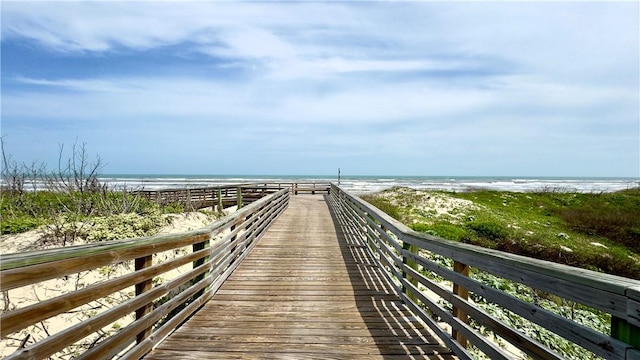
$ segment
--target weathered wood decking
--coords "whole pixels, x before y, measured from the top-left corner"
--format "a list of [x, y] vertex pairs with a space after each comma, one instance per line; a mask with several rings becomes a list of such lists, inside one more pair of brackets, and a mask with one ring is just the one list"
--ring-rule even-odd
[[326, 358], [344, 359], [349, 358], [385, 359], [428, 358], [446, 359], [453, 358], [448, 349], [441, 345], [413, 316], [400, 300], [363, 248], [347, 239], [330, 211], [323, 195], [303, 195], [292, 197], [289, 207], [274, 223], [257, 245], [210, 301], [179, 329], [160, 344], [144, 359], [283, 358], [307, 359]]

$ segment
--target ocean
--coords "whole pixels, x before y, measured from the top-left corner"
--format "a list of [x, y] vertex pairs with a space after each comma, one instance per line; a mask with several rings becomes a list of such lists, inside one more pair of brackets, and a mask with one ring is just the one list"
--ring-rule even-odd
[[[488, 177], [464, 176], [460, 177], [438, 176], [342, 176], [339, 183], [345, 190], [356, 193], [376, 192], [396, 186], [410, 187], [416, 189], [424, 189], [454, 191], [465, 191], [481, 189], [521, 192], [546, 190], [581, 192], [610, 192], [632, 188], [640, 186], [640, 178], [629, 178], [535, 177]], [[170, 188], [181, 188], [210, 187], [242, 183], [265, 182], [269, 183], [290, 182], [331, 182], [338, 183], [338, 176], [276, 176], [264, 175], [254, 176], [232, 175], [223, 176], [195, 175], [114, 175], [101, 175], [100, 180], [116, 188], [155, 190]]]

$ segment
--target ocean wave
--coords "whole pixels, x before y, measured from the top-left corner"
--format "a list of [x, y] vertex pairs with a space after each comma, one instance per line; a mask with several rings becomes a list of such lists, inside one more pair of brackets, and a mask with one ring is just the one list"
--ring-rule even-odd
[[[640, 187], [640, 178], [538, 178], [460, 177], [393, 177], [385, 178], [377, 176], [353, 176], [340, 178], [340, 184], [345, 190], [355, 193], [361, 193], [381, 191], [392, 187], [399, 186], [421, 189], [452, 191], [468, 191], [484, 189], [490, 190], [522, 192], [540, 191], [609, 192]], [[98, 179], [112, 188], [134, 190], [158, 190], [172, 188], [183, 188], [212, 187], [246, 183], [331, 182], [337, 183], [337, 179], [326, 176], [231, 176], [227, 177], [221, 176], [186, 175], [170, 176], [152, 175], [148, 177], [140, 175], [125, 175], [120, 174], [112, 176], [104, 175]], [[43, 182], [36, 181], [25, 183], [25, 190], [40, 190], [45, 188]]]

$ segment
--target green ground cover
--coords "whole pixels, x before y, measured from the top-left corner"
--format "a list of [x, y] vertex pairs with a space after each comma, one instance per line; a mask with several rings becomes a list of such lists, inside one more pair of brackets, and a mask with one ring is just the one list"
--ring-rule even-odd
[[[453, 241], [459, 241], [537, 258], [632, 278], [640, 279], [640, 188], [611, 193], [570, 193], [551, 189], [528, 193], [502, 192], [495, 191], [451, 192], [418, 190], [406, 188], [393, 188], [380, 193], [363, 195], [362, 198], [413, 229]], [[470, 276], [476, 280], [602, 333], [610, 333], [611, 315], [472, 268]], [[593, 354], [544, 328], [478, 296], [471, 294], [472, 300], [485, 311], [569, 359], [600, 359]], [[504, 346], [503, 342], [483, 326], [472, 321], [471, 325], [481, 333], [496, 340], [497, 345]], [[431, 253], [432, 260], [447, 268], [453, 268], [452, 260]], [[487, 358], [472, 346], [470, 350], [476, 359]], [[425, 270], [424, 275], [440, 282], [446, 281]], [[451, 308], [449, 303], [440, 300], [440, 305]]]
[[498, 191], [451, 192], [418, 190], [406, 188], [393, 188], [377, 194], [365, 195], [364, 199], [413, 229], [454, 241], [459, 241], [536, 258], [636, 279], [640, 279], [640, 189], [636, 188], [612, 193], [572, 193], [549, 189], [543, 191], [522, 193]]
[[161, 215], [167, 213], [184, 212], [183, 207], [179, 204], [172, 204], [162, 207], [144, 198], [134, 196], [123, 191], [106, 191], [82, 193], [78, 191], [64, 192], [41, 191], [23, 192], [1, 191], [0, 196], [0, 234], [16, 234], [39, 228], [42, 233], [43, 241], [64, 246], [80, 238], [90, 242], [154, 235], [169, 220]]

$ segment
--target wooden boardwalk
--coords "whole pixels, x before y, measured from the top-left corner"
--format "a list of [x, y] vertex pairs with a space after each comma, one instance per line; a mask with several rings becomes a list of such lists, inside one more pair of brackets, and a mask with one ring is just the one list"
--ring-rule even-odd
[[404, 359], [419, 358], [452, 359], [451, 353], [418, 322], [395, 294], [364, 249], [345, 238], [323, 195], [302, 195], [292, 197], [289, 207], [274, 223], [257, 245], [211, 300], [179, 329], [157, 346], [145, 359], [226, 359], [249, 358], [306, 359]]

